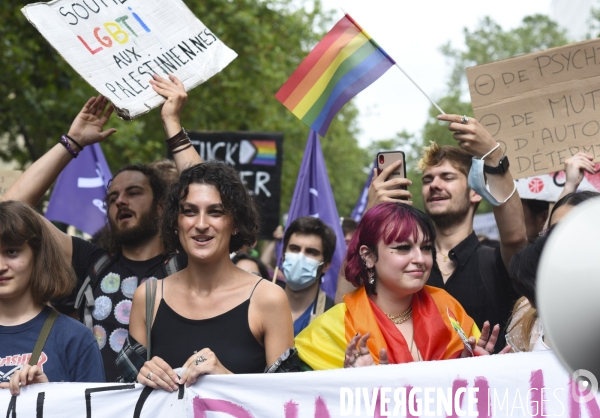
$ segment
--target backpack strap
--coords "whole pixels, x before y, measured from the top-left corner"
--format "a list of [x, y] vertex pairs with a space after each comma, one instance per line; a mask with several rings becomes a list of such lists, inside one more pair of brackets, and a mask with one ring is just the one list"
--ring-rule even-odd
[[179, 266], [177, 258], [178, 258], [178, 253], [173, 253], [169, 254], [168, 258], [163, 265], [164, 277], [170, 276], [171, 275], [179, 271]]
[[38, 362], [43, 349], [52, 328], [59, 314], [56, 310], [52, 309], [49, 315], [46, 319], [37, 340], [33, 351], [28, 364], [31, 366], [37, 365]]
[[311, 323], [314, 319], [326, 311], [326, 302], [327, 296], [325, 292], [324, 292], [319, 288], [315, 306], [315, 309], [313, 310], [314, 314], [311, 314], [310, 321]]
[[151, 332], [153, 317], [156, 294], [157, 284], [157, 280], [146, 280], [146, 320], [147, 342], [147, 361], [151, 361]]
[[[75, 300], [74, 308], [78, 310], [79, 312], [80, 321], [91, 330], [93, 330], [92, 313], [93, 308], [95, 305], [93, 292], [98, 282], [100, 276], [113, 264], [114, 260], [108, 253], [104, 253], [96, 262], [81, 286]], [[85, 300], [85, 304], [83, 304], [84, 298]]]

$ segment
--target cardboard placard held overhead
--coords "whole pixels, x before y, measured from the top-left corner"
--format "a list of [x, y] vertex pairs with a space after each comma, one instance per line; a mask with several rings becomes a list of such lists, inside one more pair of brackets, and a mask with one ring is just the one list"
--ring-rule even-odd
[[14, 170], [0, 170], [0, 199], [5, 195], [7, 190], [15, 183], [22, 173], [22, 171]]
[[85, 80], [114, 104], [120, 117], [124, 119], [132, 119], [162, 104], [166, 100], [152, 89], [148, 82], [154, 73], [164, 77], [172, 73], [181, 80], [187, 91], [204, 82], [227, 66], [238, 55], [223, 43], [193, 14], [181, 0], [89, 0], [85, 1], [55, 0], [48, 3], [37, 3], [26, 6], [22, 10], [26, 17], [64, 58]]
[[520, 56], [467, 69], [472, 104], [475, 116], [500, 144], [508, 156], [511, 163], [511, 172], [515, 178], [529, 177], [563, 170], [565, 160], [578, 152], [584, 152], [593, 156], [595, 161], [600, 161], [600, 38]]

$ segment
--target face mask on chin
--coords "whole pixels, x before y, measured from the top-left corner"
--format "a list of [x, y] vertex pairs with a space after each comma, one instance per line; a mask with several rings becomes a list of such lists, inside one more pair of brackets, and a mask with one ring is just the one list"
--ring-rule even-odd
[[312, 285], [317, 279], [319, 267], [324, 264], [323, 263], [305, 256], [303, 253], [294, 253], [286, 252], [282, 268], [282, 270], [286, 278], [286, 285], [290, 287], [291, 290], [298, 291], [305, 289]]

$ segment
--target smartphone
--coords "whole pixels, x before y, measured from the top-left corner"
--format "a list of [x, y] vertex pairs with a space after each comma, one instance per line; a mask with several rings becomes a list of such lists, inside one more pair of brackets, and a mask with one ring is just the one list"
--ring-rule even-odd
[[[379, 152], [377, 155], [377, 164], [378, 174], [381, 174], [382, 171], [391, 165], [401, 159], [402, 163], [398, 170], [391, 173], [385, 181], [396, 178], [406, 178], [406, 174], [405, 155], [403, 151], [386, 151], [384, 152]], [[406, 187], [402, 187], [402, 188], [406, 189]]]

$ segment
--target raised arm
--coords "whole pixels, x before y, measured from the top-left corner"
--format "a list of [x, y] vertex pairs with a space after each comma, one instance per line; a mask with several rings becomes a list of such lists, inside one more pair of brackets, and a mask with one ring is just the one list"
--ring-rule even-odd
[[[498, 206], [494, 206], [493, 212], [498, 227], [500, 238], [502, 259], [507, 269], [514, 253], [526, 245], [527, 241], [525, 222], [522, 204], [516, 190], [507, 201]], [[456, 115], [439, 115], [438, 119], [450, 122], [449, 130], [454, 132], [454, 139], [458, 141], [459, 146], [474, 157], [480, 158], [490, 152], [497, 144], [489, 132], [474, 118], [468, 118], [466, 123], [462, 123], [463, 117]], [[502, 202], [512, 193], [516, 186], [509, 170], [502, 174], [487, 174], [487, 179], [491, 193], [497, 200]], [[484, 159], [485, 165], [496, 168], [504, 154], [502, 149], [498, 148]]]
[[[187, 95], [183, 83], [171, 74], [169, 77], [170, 81], [155, 74], [150, 82], [154, 90], [159, 94], [167, 98], [161, 109], [161, 117], [167, 138], [173, 138], [182, 131], [182, 127], [180, 123], [180, 116], [184, 106], [187, 101]], [[194, 147], [188, 147], [189, 144], [182, 145], [173, 147], [171, 150], [177, 168], [180, 174], [186, 168], [203, 162]]]
[[[18, 200], [34, 206], [40, 201], [61, 172], [73, 158], [71, 151], [62, 143], [58, 143], [29, 167], [9, 189], [3, 197], [3, 200]], [[108, 105], [108, 100], [100, 94], [99, 96], [89, 99], [74, 120], [68, 132], [68, 144], [73, 152], [79, 152], [84, 147], [102, 141], [117, 131], [113, 128], [102, 131], [114, 108]], [[50, 229], [59, 242], [64, 253], [71, 259], [72, 253], [72, 244], [71, 237], [61, 231], [50, 222], [43, 218]]]
[[[33, 206], [40, 201], [61, 172], [73, 158], [68, 149], [59, 142], [45, 154], [31, 165], [8, 190], [2, 200], [17, 200], [25, 202]], [[108, 106], [108, 100], [101, 95], [89, 99], [72, 123], [67, 135], [75, 141], [69, 140], [69, 145], [73, 151], [80, 152], [81, 148], [101, 141], [114, 133], [115, 129], [102, 130], [113, 110], [113, 106]]]

